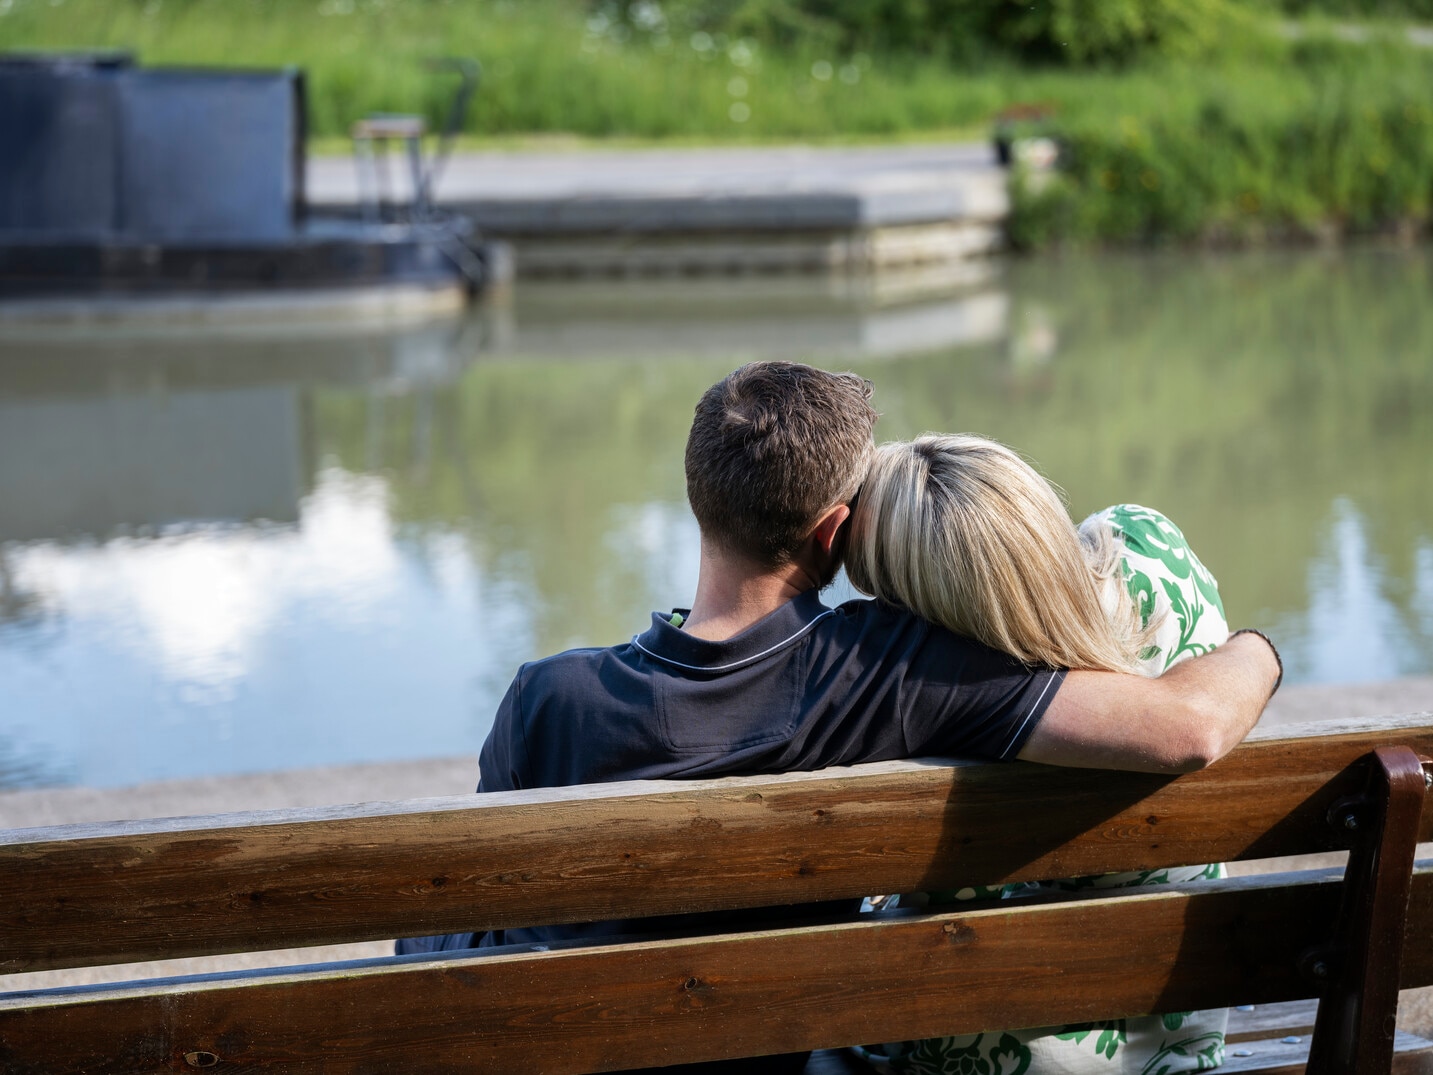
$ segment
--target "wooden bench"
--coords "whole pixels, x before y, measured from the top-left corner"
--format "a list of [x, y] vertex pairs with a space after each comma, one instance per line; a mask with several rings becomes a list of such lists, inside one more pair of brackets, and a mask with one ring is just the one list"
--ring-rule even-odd
[[[1258, 859], [1354, 846], [1347, 882], [1337, 869], [1262, 875], [943, 913], [860, 916], [753, 932], [429, 957], [404, 957], [0, 995], [0, 1071], [32, 1073], [220, 1070], [306, 1072], [584, 1072], [1226, 1005], [1262, 1005], [1322, 996], [1312, 1071], [1388, 1071], [1396, 988], [1433, 985], [1433, 861], [1413, 865], [1415, 842], [1433, 838], [1419, 758], [1433, 755], [1433, 716], [1423, 714], [1251, 740], [1212, 769], [1178, 778], [1011, 765], [914, 762], [690, 783], [632, 783], [334, 808], [0, 832], [0, 971], [14, 972], [523, 925], [774, 905], [1204, 862]], [[1431, 1071], [1427, 1041], [1404, 1038], [1396, 1071]], [[843, 1054], [818, 1054], [811, 1070], [857, 1070]], [[1287, 1047], [1263, 1067], [1298, 1071], [1300, 1048]], [[1253, 1060], [1231, 1056], [1227, 1070], [1247, 1071]], [[1264, 1015], [1240, 1015], [1244, 1033]]]

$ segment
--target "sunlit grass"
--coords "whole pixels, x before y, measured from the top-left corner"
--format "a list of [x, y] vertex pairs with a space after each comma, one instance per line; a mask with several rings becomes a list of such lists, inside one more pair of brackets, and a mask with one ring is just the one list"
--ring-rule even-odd
[[701, 32], [637, 33], [598, 14], [579, 0], [61, 0], [0, 0], [0, 47], [35, 49], [128, 49], [144, 63], [303, 68], [307, 73], [311, 132], [329, 149], [355, 119], [374, 111], [419, 112], [440, 126], [456, 81], [428, 66], [434, 57], [470, 57], [483, 64], [483, 81], [469, 114], [465, 133], [485, 140], [552, 132], [601, 139], [728, 141], [896, 139], [985, 132], [992, 117], [1015, 102], [1045, 101], [1121, 109], [1162, 92], [1164, 71], [1089, 72], [1023, 69], [1005, 60], [959, 69], [934, 56], [831, 55], [815, 46], [776, 50], [745, 39]]
[[624, 42], [620, 27], [605, 26], [574, 0], [474, 0], [460, 4], [427, 0], [34, 0], [0, 0], [0, 46], [29, 49], [129, 49], [147, 64], [301, 67], [307, 71], [312, 132], [323, 139], [341, 137], [352, 121], [372, 111], [420, 112], [440, 126], [456, 80], [430, 70], [427, 61], [444, 56], [472, 57], [483, 63], [483, 82], [468, 116], [467, 133], [486, 138], [541, 132], [564, 132], [590, 138], [683, 139], [754, 141], [797, 138], [835, 139], [975, 129], [1012, 94], [999, 80], [956, 74], [933, 60], [877, 62], [868, 57], [773, 54], [750, 42], [697, 35]]

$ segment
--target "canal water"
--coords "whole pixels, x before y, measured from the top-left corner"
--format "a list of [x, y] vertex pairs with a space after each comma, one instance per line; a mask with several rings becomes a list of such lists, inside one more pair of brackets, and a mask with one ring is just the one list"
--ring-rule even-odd
[[1351, 252], [1075, 257], [1007, 265], [951, 291], [919, 280], [522, 283], [513, 298], [458, 320], [395, 325], [244, 325], [207, 330], [0, 323], [0, 787], [72, 784], [115, 787], [150, 780], [476, 752], [517, 664], [567, 647], [619, 643], [646, 626], [648, 612], [689, 603], [696, 578], [697, 532], [684, 504], [681, 455], [693, 402], [708, 385], [744, 360], [774, 356], [857, 370], [875, 381], [882, 439], [935, 430], [980, 431], [1020, 448], [1066, 491], [1075, 517], [1116, 501], [1146, 502], [1175, 518], [1220, 581], [1232, 623], [1263, 626], [1281, 642], [1290, 682], [1354, 682], [1433, 672], [1433, 267], [1427, 252], [1362, 250]]

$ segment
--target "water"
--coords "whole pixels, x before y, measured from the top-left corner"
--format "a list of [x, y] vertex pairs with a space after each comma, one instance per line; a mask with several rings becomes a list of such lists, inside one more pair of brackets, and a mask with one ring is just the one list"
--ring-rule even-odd
[[60, 783], [111, 786], [157, 779], [474, 752], [518, 663], [565, 647], [620, 642], [646, 626], [648, 610], [689, 603], [695, 583], [697, 536], [684, 504], [680, 455], [693, 402], [708, 384], [750, 357], [793, 357], [858, 370], [875, 381], [884, 439], [931, 430], [975, 430], [1015, 444], [1066, 490], [1076, 517], [1119, 499], [1148, 503], [1173, 516], [1220, 579], [1232, 623], [1264, 626], [1282, 643], [1290, 682], [1354, 682], [1433, 672], [1433, 261], [1426, 254], [1370, 250], [1351, 253], [1075, 258], [1019, 264], [952, 297], [893, 297], [866, 283], [523, 285], [513, 303], [455, 322], [374, 328], [262, 328], [208, 334], [0, 327], [0, 787]]

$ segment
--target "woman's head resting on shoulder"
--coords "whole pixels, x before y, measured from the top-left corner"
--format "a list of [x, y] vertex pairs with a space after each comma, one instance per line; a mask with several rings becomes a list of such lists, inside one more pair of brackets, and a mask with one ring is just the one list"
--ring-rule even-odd
[[986, 438], [961, 434], [927, 434], [911, 442], [892, 442], [879, 447], [854, 505], [845, 567], [853, 584], [862, 591], [1037, 666], [1130, 671], [1137, 667], [1138, 633], [1122, 614], [1112, 620], [1100, 601], [1101, 577], [1119, 566], [1106, 541], [1087, 551], [1056, 490], [1013, 450]]

